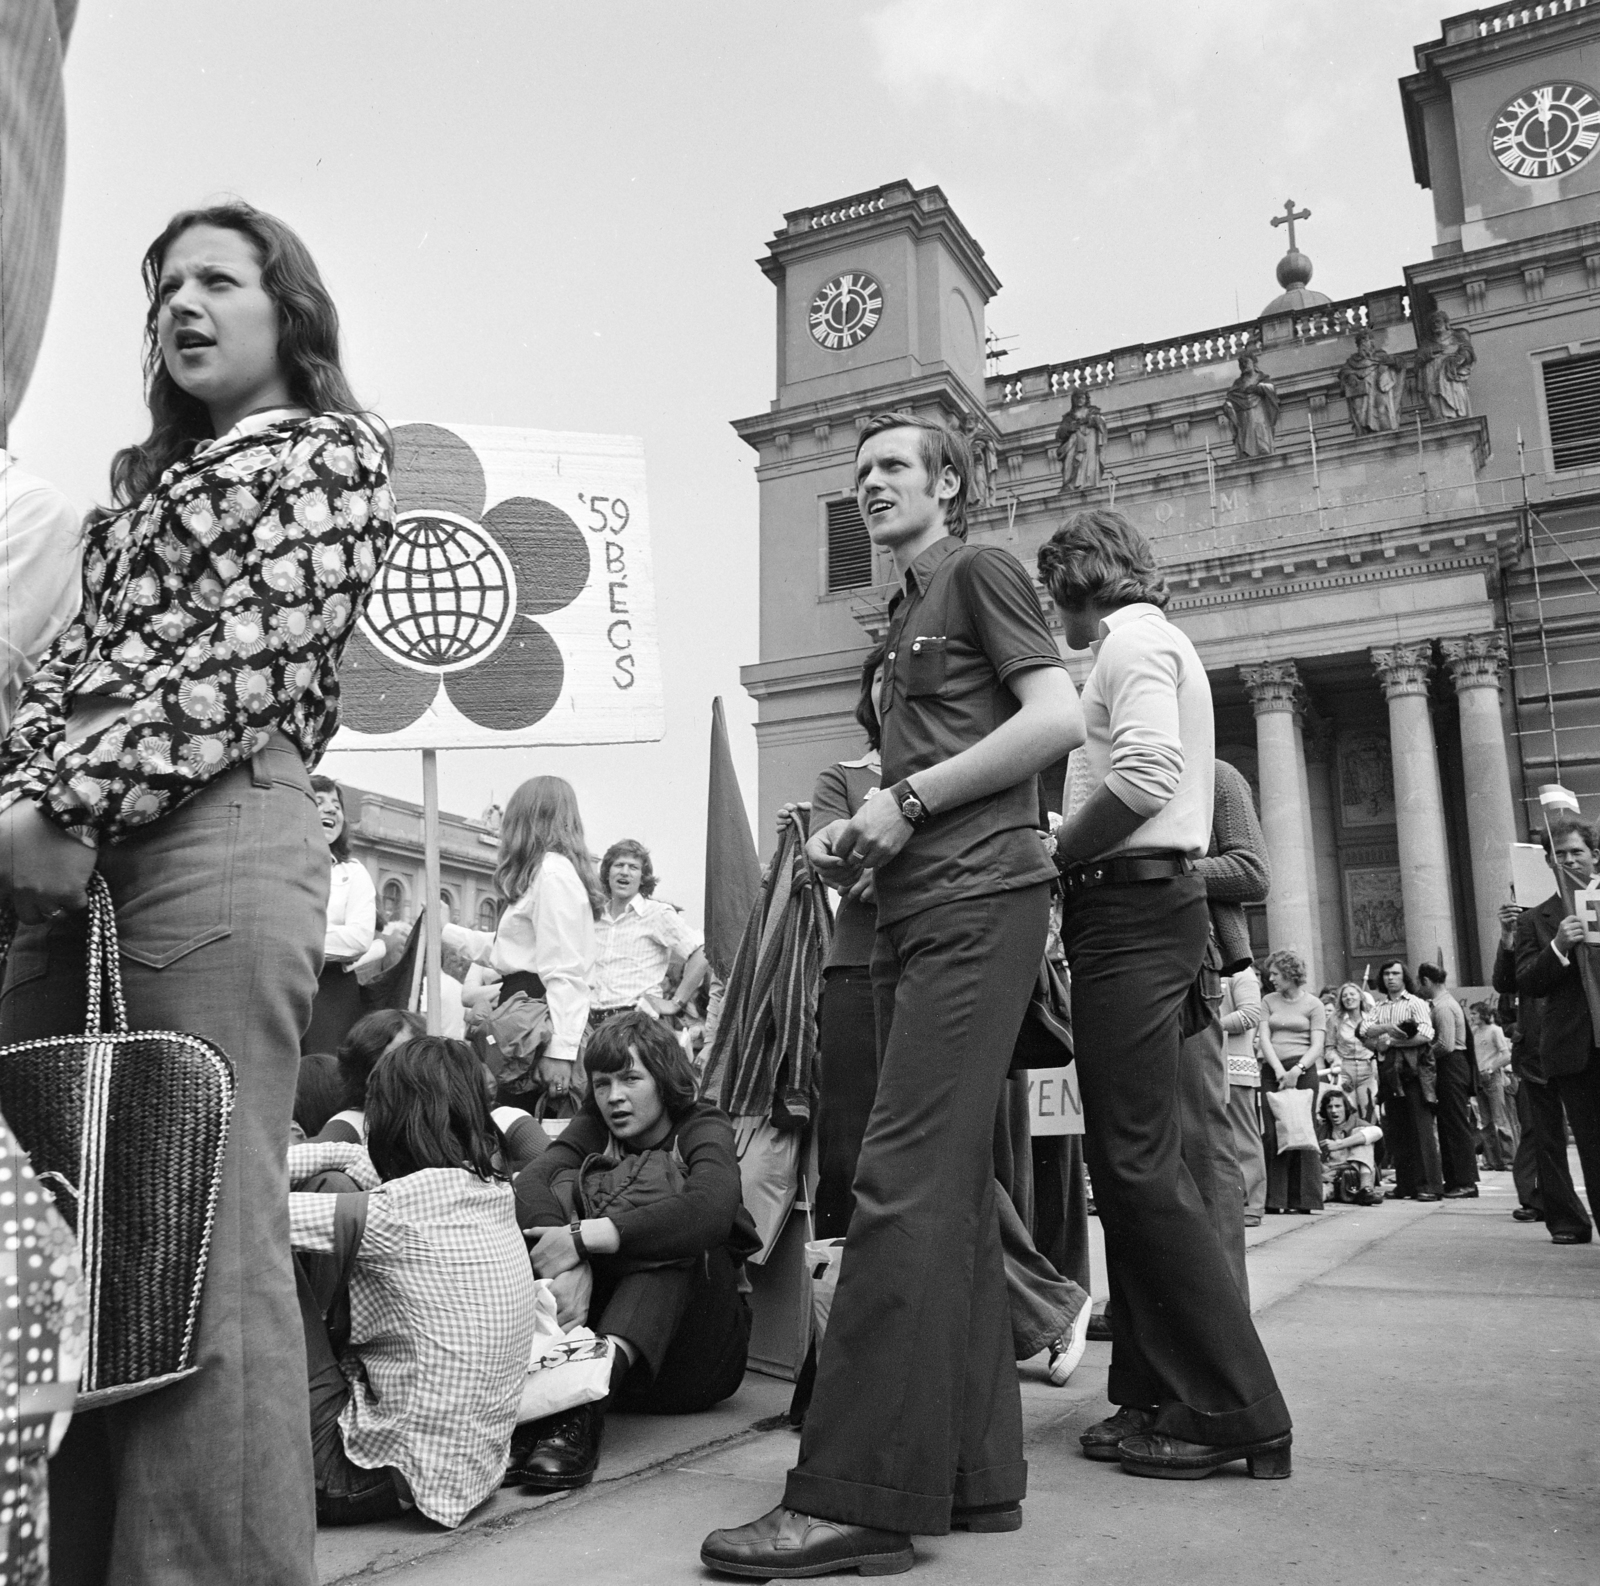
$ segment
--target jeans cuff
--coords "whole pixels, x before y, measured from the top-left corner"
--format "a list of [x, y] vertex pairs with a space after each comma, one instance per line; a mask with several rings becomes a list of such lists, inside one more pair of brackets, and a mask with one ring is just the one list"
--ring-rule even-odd
[[788, 1473], [783, 1505], [798, 1512], [833, 1521], [919, 1535], [944, 1535], [950, 1533], [951, 1496], [914, 1493], [809, 1473], [797, 1468]]
[[1204, 1412], [1174, 1401], [1162, 1405], [1158, 1412], [1155, 1431], [1189, 1441], [1219, 1447], [1235, 1446], [1277, 1436], [1292, 1430], [1292, 1422], [1281, 1392], [1276, 1390], [1245, 1408], [1216, 1412]]

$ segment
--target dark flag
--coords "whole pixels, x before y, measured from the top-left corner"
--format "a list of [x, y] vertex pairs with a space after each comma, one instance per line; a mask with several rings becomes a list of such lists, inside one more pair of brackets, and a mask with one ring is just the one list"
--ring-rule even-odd
[[740, 938], [760, 890], [762, 872], [731, 754], [721, 696], [713, 700], [712, 715], [704, 901], [705, 949], [713, 973], [726, 981], [738, 949]]
[[54, 276], [64, 181], [65, 127], [62, 63], [78, 0], [6, 0], [0, 7], [0, 438], [13, 415], [28, 384], [43, 335]]

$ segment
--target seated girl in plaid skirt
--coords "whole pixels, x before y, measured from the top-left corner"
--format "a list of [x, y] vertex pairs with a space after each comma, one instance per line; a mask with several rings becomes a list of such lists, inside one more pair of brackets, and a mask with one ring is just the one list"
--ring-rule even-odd
[[289, 1148], [291, 1230], [307, 1343], [318, 1519], [340, 1525], [389, 1517], [412, 1505], [442, 1525], [455, 1526], [500, 1485], [530, 1355], [535, 1317], [533, 1279], [510, 1185], [494, 1164], [501, 1143], [490, 1114], [480, 1063], [464, 1042], [422, 1035], [382, 1056], [368, 1078], [365, 1100], [366, 1143], [310, 1142]]

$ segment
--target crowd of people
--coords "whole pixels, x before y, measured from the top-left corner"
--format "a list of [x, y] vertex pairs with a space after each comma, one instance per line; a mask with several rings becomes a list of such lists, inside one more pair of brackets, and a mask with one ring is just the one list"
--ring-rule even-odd
[[[417, 1513], [453, 1527], [504, 1482], [560, 1493], [593, 1479], [609, 1406], [696, 1414], [738, 1389], [752, 1326], [744, 1267], [763, 1242], [746, 1206], [735, 1129], [699, 1072], [719, 997], [698, 933], [656, 891], [650, 852], [629, 837], [592, 856], [573, 788], [555, 776], [524, 781], [504, 810], [495, 880], [504, 907], [492, 932], [429, 918], [386, 932], [336, 783], [312, 774], [338, 722], [340, 656], [395, 526], [388, 434], [344, 380], [335, 308], [305, 247], [282, 221], [234, 202], [175, 216], [146, 252], [148, 437], [112, 460], [111, 499], [14, 602], [0, 750], [0, 895], [17, 917], [0, 999], [0, 1046], [83, 1028], [91, 876], [110, 887], [133, 1026], [198, 1034], [226, 1051], [238, 1080], [190, 1375], [77, 1416], [49, 1467], [56, 1582], [311, 1582], [315, 1527]], [[913, 1534], [1018, 1529], [1027, 1485], [1017, 1360], [1047, 1349], [1051, 1381], [1069, 1378], [1089, 1332], [1084, 1185], [1105, 1234], [1110, 1414], [1080, 1434], [1082, 1456], [1144, 1478], [1192, 1480], [1237, 1461], [1262, 1480], [1291, 1475], [1292, 1418], [1250, 1313], [1244, 1230], [1261, 1217], [1354, 1202], [1477, 1195], [1477, 1158], [1516, 1170], [1520, 1216], [1575, 1244], [1593, 1232], [1565, 1166], [1569, 1119], [1590, 1189], [1600, 1192], [1600, 1076], [1581, 976], [1583, 931], [1559, 901], [1505, 919], [1492, 1000], [1461, 1010], [1439, 965], [1381, 964], [1373, 983], [1309, 991], [1305, 958], [1287, 946], [1254, 963], [1244, 910], [1270, 888], [1270, 863], [1247, 783], [1215, 756], [1211, 688], [1145, 536], [1116, 510], [1077, 512], [1039, 550], [1038, 585], [1010, 552], [965, 541], [974, 465], [960, 431], [899, 411], [858, 430], [856, 502], [898, 577], [885, 636], [862, 667], [862, 755], [823, 767], [807, 809], [804, 866], [839, 897], [817, 973], [817, 1231], [844, 1242], [830, 1318], [795, 1405], [802, 1438], [781, 1504], [754, 1522], [709, 1534], [700, 1557], [716, 1572], [766, 1578], [910, 1569]], [[1016, 1149], [1013, 1074], [1040, 1030], [1073, 1048], [1086, 1132], [1049, 1159]], [[603, 1381], [560, 1407], [524, 1414], [551, 1328], [604, 1364]], [[1597, 865], [1593, 831], [1556, 822], [1551, 863], [1586, 881]], [[416, 958], [435, 921], [450, 969], [439, 1009], [423, 1007]], [[1095, 654], [1081, 699], [1040, 610], [1042, 585], [1072, 649]], [[30, 524], [60, 526], [30, 486]], [[1032, 1174], [1056, 1185], [1047, 1219]]]

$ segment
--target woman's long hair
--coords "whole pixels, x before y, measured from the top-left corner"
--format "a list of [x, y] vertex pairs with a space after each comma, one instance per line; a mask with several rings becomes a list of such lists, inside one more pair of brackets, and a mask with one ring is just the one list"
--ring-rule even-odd
[[547, 854], [557, 853], [570, 860], [588, 894], [594, 915], [598, 920], [605, 901], [594, 858], [588, 848], [574, 790], [563, 778], [539, 775], [524, 782], [515, 790], [505, 808], [499, 835], [499, 858], [495, 872], [495, 886], [508, 903], [515, 903], [529, 892]]
[[490, 1112], [481, 1063], [465, 1042], [424, 1034], [385, 1054], [370, 1073], [366, 1093], [367, 1153], [375, 1169], [386, 1182], [426, 1169], [461, 1168], [488, 1182], [497, 1178], [493, 1156], [501, 1143]]
[[[338, 313], [310, 253], [298, 235], [282, 221], [238, 199], [176, 214], [146, 251], [141, 268], [148, 298], [144, 358], [146, 397], [152, 423], [149, 437], [116, 453], [110, 471], [113, 506], [119, 510], [137, 501], [154, 488], [164, 470], [188, 454], [195, 442], [214, 438], [208, 407], [180, 387], [165, 366], [158, 341], [159, 283], [167, 252], [181, 234], [199, 225], [235, 231], [250, 243], [260, 265], [263, 289], [277, 307], [280, 323], [277, 353], [293, 402], [315, 414], [342, 413], [372, 418], [355, 398], [342, 367]], [[374, 425], [388, 449], [388, 436], [380, 423]]]

